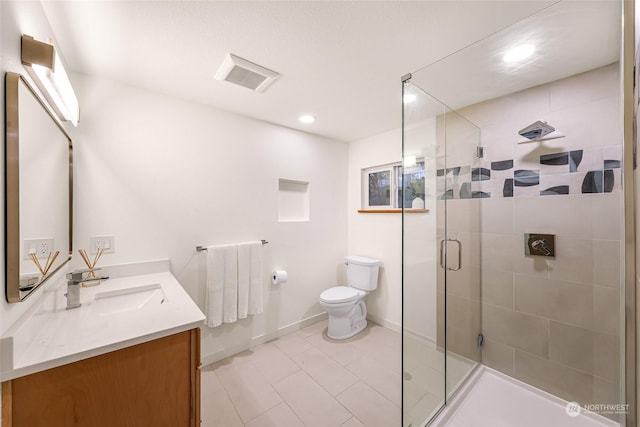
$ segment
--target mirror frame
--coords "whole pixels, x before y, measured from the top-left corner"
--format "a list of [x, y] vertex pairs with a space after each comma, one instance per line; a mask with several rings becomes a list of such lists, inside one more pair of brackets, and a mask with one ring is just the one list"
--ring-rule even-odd
[[[8, 304], [23, 301], [72, 259], [73, 194], [73, 146], [71, 138], [24, 77], [17, 73], [7, 72], [5, 78], [5, 294]], [[21, 296], [20, 285], [20, 253], [21, 239], [20, 235], [19, 156], [19, 86], [22, 82], [68, 141], [69, 159], [69, 245], [67, 257], [60, 265], [49, 273], [25, 295]]]

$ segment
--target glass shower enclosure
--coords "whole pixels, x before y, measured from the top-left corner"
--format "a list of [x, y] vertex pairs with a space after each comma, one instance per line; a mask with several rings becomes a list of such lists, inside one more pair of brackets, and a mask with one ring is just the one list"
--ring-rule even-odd
[[[403, 427], [424, 427], [448, 402], [474, 369], [479, 374], [490, 370], [588, 409], [609, 420], [635, 426], [635, 375], [633, 335], [635, 304], [625, 293], [634, 286], [624, 286], [628, 236], [624, 227], [624, 195], [631, 192], [622, 172], [631, 168], [623, 157], [623, 121], [620, 53], [622, 2], [561, 2], [547, 7], [403, 78], [403, 314]], [[530, 233], [542, 233], [555, 241], [554, 255], [528, 252]], [[536, 46], [535, 53], [518, 63], [508, 62], [506, 53], [526, 42]], [[539, 122], [552, 126], [554, 134], [529, 138], [525, 129]], [[416, 209], [412, 199], [422, 195], [415, 185], [421, 172], [424, 179], [424, 207]]]
[[[481, 359], [480, 254], [480, 199], [484, 197], [479, 128], [428, 94], [406, 76], [403, 82], [403, 189], [405, 194], [403, 210], [403, 427], [424, 426], [444, 405]], [[424, 210], [416, 209], [408, 201], [415, 191], [411, 181], [417, 165], [424, 165]]]

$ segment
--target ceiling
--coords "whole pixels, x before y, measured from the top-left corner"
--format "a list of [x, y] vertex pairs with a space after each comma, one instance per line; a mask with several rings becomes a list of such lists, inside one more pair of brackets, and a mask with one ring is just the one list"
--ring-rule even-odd
[[[563, 1], [522, 20], [514, 25], [477, 42], [412, 74], [411, 83], [434, 98], [455, 109], [554, 81], [613, 63], [619, 60], [621, 49], [621, 29], [622, 3], [615, 1]], [[533, 55], [523, 60], [506, 64], [501, 58], [509, 49], [522, 44], [532, 44], [536, 47]]]
[[[401, 126], [401, 76], [432, 63], [554, 3], [550, 1], [282, 1], [45, 1], [43, 5], [68, 68], [73, 72], [113, 79], [138, 87], [198, 102], [261, 120], [348, 142]], [[214, 75], [229, 52], [281, 73], [281, 77], [262, 94], [214, 79]], [[315, 115], [318, 121], [310, 125], [301, 124], [297, 118], [304, 113]], [[561, 60], [554, 66], [561, 69], [564, 65]]]

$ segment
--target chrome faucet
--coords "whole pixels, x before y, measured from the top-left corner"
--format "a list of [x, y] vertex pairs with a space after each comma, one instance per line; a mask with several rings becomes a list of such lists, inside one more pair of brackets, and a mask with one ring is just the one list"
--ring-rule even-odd
[[67, 301], [66, 309], [71, 309], [81, 307], [80, 298], [80, 288], [82, 283], [98, 280], [104, 280], [108, 279], [108, 276], [104, 277], [83, 277], [83, 273], [100, 271], [100, 269], [86, 270], [80, 270], [73, 272], [67, 274], [67, 293], [65, 294]]
[[543, 254], [548, 256], [552, 253], [550, 249], [547, 247], [545, 239], [537, 239], [539, 240], [535, 240], [531, 243], [531, 247], [536, 250], [543, 253]]

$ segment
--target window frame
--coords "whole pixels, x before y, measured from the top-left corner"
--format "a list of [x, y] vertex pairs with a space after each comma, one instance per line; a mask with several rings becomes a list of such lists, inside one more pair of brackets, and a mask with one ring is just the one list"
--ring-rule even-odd
[[[362, 183], [361, 187], [362, 193], [362, 210], [387, 210], [394, 209], [394, 192], [396, 191], [394, 166], [400, 163], [396, 162], [362, 169], [361, 179]], [[369, 178], [371, 174], [387, 171], [388, 172], [389, 180], [389, 205], [370, 205], [369, 196], [370, 196], [369, 187]]]
[[[361, 201], [362, 211], [395, 211], [403, 209], [399, 204], [401, 202], [398, 193], [401, 188], [401, 180], [404, 179], [404, 170], [402, 161], [369, 167], [361, 169]], [[383, 205], [371, 205], [369, 199], [369, 180], [370, 174], [376, 173], [385, 171], [388, 172], [390, 179], [389, 189], [390, 193], [389, 200], [389, 204]], [[425, 163], [425, 158], [416, 159], [416, 163], [422, 163], [424, 171]], [[408, 207], [403, 208], [406, 210], [410, 210], [414, 208]], [[426, 181], [425, 183], [424, 193], [426, 196]], [[421, 211], [421, 209], [416, 209]]]

